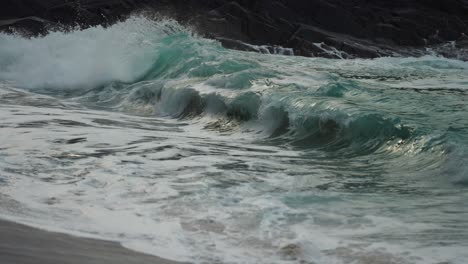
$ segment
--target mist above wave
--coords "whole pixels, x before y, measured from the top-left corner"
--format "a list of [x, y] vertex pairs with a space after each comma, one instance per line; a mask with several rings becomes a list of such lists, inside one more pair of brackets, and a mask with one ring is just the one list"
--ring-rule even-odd
[[69, 31], [55, 31], [41, 37], [26, 38], [18, 34], [10, 34], [0, 33], [0, 79], [12, 81], [16, 86], [27, 88], [70, 89], [84, 89], [93, 88], [113, 81], [134, 82], [148, 70], [157, 58], [157, 46], [167, 35], [180, 34], [188, 34], [186, 30], [173, 21], [169, 20], [153, 20], [140, 16], [135, 16], [106, 28], [98, 26], [82, 30], [78, 29]]

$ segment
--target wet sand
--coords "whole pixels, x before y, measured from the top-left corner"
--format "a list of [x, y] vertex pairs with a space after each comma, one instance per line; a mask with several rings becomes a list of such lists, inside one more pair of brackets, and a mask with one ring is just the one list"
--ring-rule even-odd
[[166, 260], [161, 258], [132, 251], [124, 248], [117, 243], [113, 242], [93, 239], [81, 238], [68, 235], [40, 230], [8, 221], [0, 220], [0, 264], [106, 264], [177, 264], [177, 262]]

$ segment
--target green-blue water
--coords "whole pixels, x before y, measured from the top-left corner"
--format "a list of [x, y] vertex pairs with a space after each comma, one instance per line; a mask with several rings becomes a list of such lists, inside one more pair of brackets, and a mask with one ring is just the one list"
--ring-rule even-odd
[[153, 21], [137, 17], [105, 29], [99, 27], [67, 33], [55, 32], [41, 38], [28, 39], [0, 33], [0, 201], [16, 201], [23, 205], [21, 211], [0, 205], [0, 216], [35, 225], [118, 240], [130, 247], [174, 259], [208, 263], [467, 263], [468, 238], [468, 63], [431, 56], [416, 58], [383, 58], [371, 60], [336, 60], [268, 55], [227, 50], [214, 41], [201, 39], [172, 21]]

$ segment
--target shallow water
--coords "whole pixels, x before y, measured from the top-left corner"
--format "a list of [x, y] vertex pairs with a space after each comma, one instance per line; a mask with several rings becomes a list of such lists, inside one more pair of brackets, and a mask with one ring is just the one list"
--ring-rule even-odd
[[152, 21], [139, 16], [105, 29], [99, 27], [67, 33], [55, 32], [41, 38], [28, 39], [0, 33], [0, 216], [32, 225], [75, 234], [116, 240], [131, 248], [172, 259], [200, 263], [466, 263], [468, 240], [468, 193], [468, 63], [436, 57], [408, 58], [383, 58], [372, 60], [338, 60], [277, 56], [226, 50], [216, 42], [199, 38], [173, 21]]

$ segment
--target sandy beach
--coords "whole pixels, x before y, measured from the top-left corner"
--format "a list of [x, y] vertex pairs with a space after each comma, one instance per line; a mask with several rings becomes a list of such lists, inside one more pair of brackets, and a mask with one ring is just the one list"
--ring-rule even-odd
[[57, 233], [40, 230], [23, 225], [3, 220], [0, 220], [0, 264], [106, 264], [144, 264], [148, 263], [155, 264], [174, 264], [178, 263], [157, 257], [136, 252], [126, 249], [114, 242], [83, 238]]

